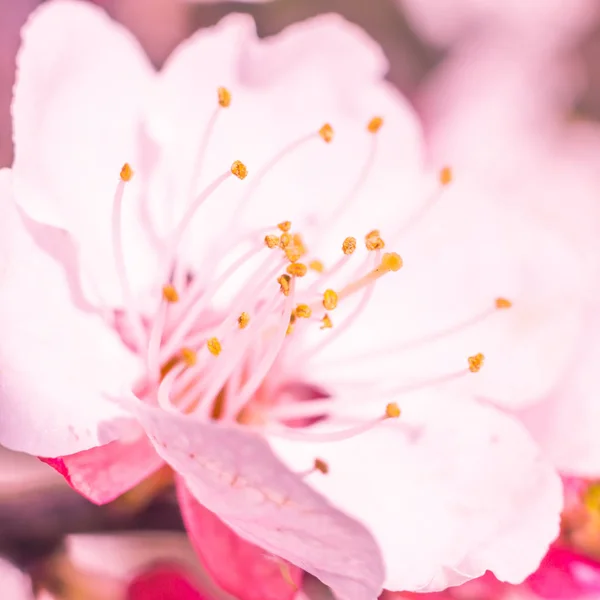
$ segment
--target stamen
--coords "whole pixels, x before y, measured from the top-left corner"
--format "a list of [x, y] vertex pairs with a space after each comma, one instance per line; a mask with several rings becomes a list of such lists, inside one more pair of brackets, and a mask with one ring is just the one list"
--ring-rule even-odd
[[241, 161], [237, 160], [231, 165], [231, 173], [241, 180], [245, 179], [248, 174], [247, 168]]
[[135, 306], [133, 295], [126, 272], [125, 260], [123, 248], [122, 221], [122, 205], [125, 187], [126, 183], [130, 181], [133, 176], [133, 171], [129, 164], [125, 163], [120, 172], [120, 177], [113, 200], [112, 219], [112, 242], [115, 267], [123, 295], [125, 313], [132, 330], [137, 350], [141, 352], [145, 350], [147, 343], [147, 337], [141, 316]]
[[323, 305], [326, 310], [332, 310], [336, 308], [338, 303], [338, 295], [335, 291], [331, 289], [327, 289], [324, 293], [323, 298]]
[[374, 269], [369, 273], [356, 281], [351, 283], [346, 286], [339, 292], [338, 297], [339, 300], [349, 296], [367, 285], [372, 283], [387, 273], [397, 271], [402, 267], [403, 263], [401, 257], [396, 253], [385, 253], [379, 266]]
[[511, 307], [512, 307], [512, 302], [509, 300], [505, 298], [500, 297], [496, 299], [495, 304], [497, 309], [507, 309]]
[[234, 402], [232, 402], [228, 408], [228, 416], [233, 416], [238, 414], [252, 397], [262, 382], [280, 353], [286, 338], [290, 317], [293, 312], [293, 304], [295, 292], [295, 279], [292, 279], [290, 285], [290, 292], [284, 303], [277, 330], [269, 341], [267, 350], [253, 370], [249, 378], [236, 396]]
[[163, 298], [166, 302], [175, 303], [179, 301], [179, 296], [177, 291], [174, 286], [170, 284], [163, 285]]
[[180, 353], [183, 361], [187, 367], [192, 367], [196, 365], [197, 361], [197, 355], [195, 351], [190, 348], [185, 347], [181, 349]]
[[120, 172], [120, 177], [123, 182], [129, 182], [132, 178], [134, 173], [129, 163], [125, 163], [122, 168]]
[[207, 340], [207, 347], [210, 353], [214, 355], [214, 356], [218, 356], [221, 353], [222, 349], [220, 341], [215, 337], [213, 337]]
[[284, 251], [286, 256], [291, 263], [295, 263], [300, 259], [302, 255], [302, 251], [294, 245], [295, 246], [290, 246], [286, 247]]
[[228, 89], [220, 86], [217, 90], [217, 98], [219, 106], [213, 112], [209, 120], [204, 133], [201, 145], [196, 155], [191, 174], [188, 192], [188, 197], [194, 196], [196, 183], [200, 178], [202, 168], [205, 162], [205, 156], [217, 122], [221, 109], [229, 107], [231, 100], [231, 95]]
[[311, 317], [312, 311], [310, 307], [306, 304], [300, 304], [296, 307], [295, 312], [295, 316], [299, 318], [305, 318], [307, 319]]
[[287, 248], [291, 243], [292, 239], [291, 235], [287, 233], [283, 233], [280, 238], [280, 247], [283, 249]]
[[357, 240], [353, 237], [346, 237], [342, 245], [342, 250], [345, 255], [351, 255], [356, 249]]
[[280, 240], [278, 236], [272, 235], [266, 235], [264, 239], [265, 244], [268, 248], [272, 249], [278, 247], [280, 243]]
[[383, 118], [378, 116], [374, 116], [370, 121], [367, 126], [367, 129], [370, 133], [375, 134], [380, 130], [383, 124]]
[[290, 281], [291, 279], [289, 275], [283, 275], [280, 276], [277, 280], [277, 281], [280, 285], [280, 290], [283, 294], [285, 296], [289, 296], [290, 290]]
[[395, 272], [399, 270], [403, 266], [403, 262], [401, 257], [397, 253], [393, 252], [394, 253], [385, 253], [382, 258], [381, 267], [389, 271]]
[[442, 196], [444, 190], [452, 180], [452, 171], [450, 167], [443, 167], [439, 173], [439, 185], [436, 189], [421, 207], [416, 210], [390, 237], [393, 242], [397, 241], [399, 237], [407, 233], [425, 217]]
[[287, 233], [290, 231], [291, 227], [291, 222], [289, 221], [285, 221], [278, 224], [278, 227], [282, 232]]
[[365, 242], [367, 250], [370, 251], [380, 250], [385, 247], [385, 243], [380, 235], [380, 231], [376, 229], [369, 232], [365, 237]]
[[439, 176], [439, 179], [442, 186], [446, 186], [450, 184], [451, 183], [453, 178], [453, 174], [451, 168], [448, 166], [446, 166], [441, 169]]
[[384, 413], [381, 417], [367, 421], [351, 428], [329, 432], [322, 432], [314, 431], [309, 428], [303, 429], [292, 428], [274, 425], [266, 426], [265, 431], [266, 435], [271, 435], [294, 441], [296, 440], [309, 442], [324, 443], [344, 441], [371, 430], [383, 422], [391, 418], [398, 418], [394, 416], [394, 408], [390, 409], [392, 416], [388, 416], [388, 404]]
[[484, 355], [480, 353], [469, 357], [468, 360], [469, 370], [474, 373], [479, 372], [484, 362]]
[[386, 407], [386, 417], [389, 418], [399, 418], [401, 414], [400, 408], [399, 408], [398, 404], [394, 402], [395, 403], [389, 403]]
[[315, 458], [314, 465], [314, 470], [317, 471], [321, 472], [323, 474], [328, 474], [329, 472], [329, 467], [327, 463], [323, 460], [319, 458]]
[[320, 128], [319, 133], [321, 137], [326, 143], [330, 143], [333, 139], [334, 133], [332, 126], [328, 123], [326, 123]]
[[322, 261], [318, 260], [314, 260], [310, 261], [309, 265], [308, 265], [311, 270], [313, 270], [318, 273], [323, 273], [324, 269], [324, 265], [323, 265]]
[[242, 329], [246, 328], [249, 323], [250, 319], [250, 315], [246, 312], [242, 312], [240, 316], [238, 318], [238, 325], [240, 329]]
[[286, 270], [288, 274], [297, 277], [304, 277], [307, 272], [307, 266], [302, 263], [293, 263], [288, 265]]
[[334, 327], [333, 326], [333, 324], [328, 314], [325, 314], [321, 320], [322, 324], [323, 325], [319, 328], [322, 330], [326, 329]]
[[228, 108], [231, 103], [231, 93], [227, 88], [223, 87], [219, 87], [217, 91], [218, 97], [218, 101], [219, 105], [223, 108]]

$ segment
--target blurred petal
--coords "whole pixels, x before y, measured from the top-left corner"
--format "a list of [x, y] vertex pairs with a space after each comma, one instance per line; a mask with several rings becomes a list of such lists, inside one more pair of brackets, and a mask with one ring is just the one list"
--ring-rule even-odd
[[118, 441], [70, 455], [57, 458], [42, 458], [42, 460], [57, 470], [75, 490], [96, 504], [104, 504], [113, 500], [139, 483], [158, 469], [164, 461], [158, 456], [147, 438], [143, 436], [139, 441], [129, 443]]
[[[383, 551], [387, 575], [384, 587], [391, 590], [436, 591], [479, 576], [490, 570], [502, 581], [518, 583], [536, 568], [558, 531], [562, 499], [561, 481], [518, 422], [493, 408], [455, 399], [449, 395], [420, 395], [401, 401], [402, 414], [398, 422], [385, 422], [371, 432], [341, 442], [325, 444], [302, 444], [276, 439], [271, 444], [291, 468], [299, 468], [318, 456], [330, 466], [327, 476], [317, 473], [310, 476], [310, 483], [346, 513], [355, 517], [371, 530]], [[330, 429], [332, 425], [316, 425], [315, 430]]]
[[286, 562], [268, 555], [263, 549], [242, 539], [228, 527], [212, 512], [196, 501], [181, 478], [177, 478], [178, 497], [183, 519], [192, 542], [203, 563], [219, 586], [240, 600], [292, 600], [301, 584], [302, 571]]
[[173, 567], [156, 567], [138, 575], [128, 586], [127, 595], [127, 600], [208, 600], [208, 598], [200, 593], [181, 570]]
[[536, 405], [518, 414], [533, 436], [562, 474], [593, 478], [600, 476], [600, 438], [597, 425], [600, 421], [600, 405], [597, 392], [598, 386], [597, 368], [600, 358], [600, 317], [594, 298], [593, 303], [586, 312], [577, 349], [574, 354], [569, 368], [563, 375], [557, 386]]
[[[15, 206], [11, 189], [11, 171], [0, 171], [0, 210], [2, 217], [0, 240], [0, 282], [5, 293], [0, 297], [0, 329], [2, 333], [2, 344], [0, 348], [0, 397], [2, 416], [0, 423], [0, 442], [9, 448], [43, 456], [58, 456], [73, 453], [111, 441], [115, 437], [103, 426], [122, 414], [103, 394], [118, 394], [125, 383], [131, 385], [137, 374], [137, 362], [98, 315], [78, 309], [71, 301], [69, 265], [62, 265], [42, 250], [47, 240], [42, 237], [33, 238]], [[39, 228], [34, 231], [39, 237], [52, 232], [53, 239], [61, 233], [49, 228]]]
[[11, 564], [0, 557], [0, 579], [2, 586], [2, 592], [5, 598], [12, 600], [33, 600], [34, 598], [31, 582], [27, 576]]

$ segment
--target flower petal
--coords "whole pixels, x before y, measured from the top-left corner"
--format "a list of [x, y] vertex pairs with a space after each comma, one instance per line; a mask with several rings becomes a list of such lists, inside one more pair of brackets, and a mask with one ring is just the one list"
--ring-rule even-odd
[[[122, 299], [115, 271], [111, 241], [111, 216], [113, 197], [123, 163], [130, 162], [136, 171], [140, 165], [143, 148], [139, 138], [145, 104], [153, 72], [143, 52], [131, 34], [108, 18], [102, 10], [88, 3], [71, 0], [54, 0], [45, 3], [33, 12], [23, 31], [23, 43], [17, 58], [17, 76], [13, 99], [15, 189], [20, 206], [33, 218], [41, 222], [63, 228], [73, 235], [81, 253], [83, 274], [94, 277], [94, 282], [86, 280], [86, 286], [111, 303]], [[124, 245], [129, 275], [134, 289], [146, 282], [153, 265], [151, 250], [139, 226], [137, 187], [135, 181], [128, 187], [124, 210]]]
[[541, 598], [551, 598], [555, 600], [572, 600], [576, 598], [593, 598], [600, 594], [600, 563], [592, 559], [578, 555], [569, 550], [558, 548], [551, 548], [537, 571], [528, 578], [527, 584], [536, 595]]
[[349, 600], [370, 600], [380, 594], [383, 574], [379, 549], [366, 529], [343, 513], [333, 509], [325, 499], [305, 484], [299, 476], [291, 472], [274, 456], [267, 443], [255, 433], [241, 428], [200, 422], [184, 415], [168, 414], [138, 402], [125, 402], [125, 406], [137, 416], [155, 445], [157, 451], [183, 478], [196, 500], [213, 512], [236, 533], [249, 542], [263, 548], [266, 552], [282, 558], [312, 574], [331, 587], [335, 594]]
[[560, 472], [566, 475], [594, 478], [600, 474], [600, 442], [597, 425], [600, 421], [600, 405], [597, 394], [598, 384], [597, 367], [600, 356], [600, 320], [595, 297], [585, 313], [578, 346], [572, 358], [570, 368], [565, 371], [557, 386], [534, 406], [517, 414]]
[[2, 583], [2, 591], [5, 597], [15, 600], [33, 600], [34, 596], [31, 582], [27, 576], [7, 561], [0, 557], [0, 580]]
[[118, 441], [70, 455], [57, 458], [40, 458], [45, 462], [57, 470], [66, 480], [70, 486], [95, 504], [104, 504], [113, 500], [139, 483], [158, 469], [164, 463], [157, 454], [145, 435], [138, 440], [130, 443]]
[[164, 566], [157, 566], [140, 574], [128, 585], [126, 600], [205, 600], [207, 597], [200, 594], [191, 581], [180, 568]]
[[301, 584], [302, 570], [286, 562], [267, 555], [263, 549], [242, 539], [226, 525], [211, 511], [200, 504], [188, 490], [184, 480], [177, 478], [178, 498], [183, 518], [192, 542], [203, 563], [219, 586], [240, 600], [292, 600]]
[[[253, 193], [243, 214], [245, 227], [266, 227], [285, 219], [296, 221], [318, 216], [332, 224], [328, 216], [350, 195], [367, 164], [373, 163], [357, 203], [362, 200], [371, 224], [381, 215], [397, 209], [397, 198], [414, 199], [414, 187], [423, 155], [419, 124], [407, 101], [383, 79], [388, 64], [377, 44], [355, 26], [334, 15], [323, 15], [292, 26], [272, 38], [258, 40], [252, 20], [240, 15], [229, 16], [212, 29], [198, 32], [174, 52], [161, 75], [161, 101], [155, 112], [154, 134], [163, 141], [169, 163], [177, 166], [180, 201], [185, 201], [193, 166], [205, 141], [208, 145], [199, 180], [191, 185], [201, 188], [229, 166], [235, 158], [244, 161], [249, 170], [248, 180], [219, 192], [217, 197], [208, 201], [192, 224], [195, 240], [190, 240], [189, 259], [206, 254], [206, 244], [199, 243], [239, 210], [238, 200], [254, 185], [262, 168], [297, 141], [305, 139], [260, 178], [260, 187]], [[337, 229], [326, 236], [338, 255], [341, 240], [353, 233], [360, 216], [350, 222], [336, 218]], [[220, 111], [209, 140], [208, 128], [217, 107], [216, 86], [225, 86], [232, 92], [231, 106]], [[326, 144], [316, 133], [325, 122], [331, 122], [335, 133], [332, 144]], [[381, 115], [385, 123], [376, 140], [366, 126], [375, 115]], [[285, 215], [280, 202], [282, 189], [286, 194]], [[390, 202], [372, 202], [374, 196], [390, 198]], [[201, 68], [202, 78], [189, 76]], [[370, 156], [376, 144], [375, 160]]]
[[[316, 473], [310, 476], [310, 483], [341, 509], [356, 518], [371, 530], [383, 551], [387, 575], [384, 587], [393, 591], [435, 591], [477, 577], [489, 569], [501, 580], [517, 584], [535, 569], [558, 532], [562, 498], [561, 481], [517, 421], [495, 409], [449, 396], [427, 396], [420, 394], [401, 402], [402, 414], [399, 421], [382, 423], [376, 430], [342, 442], [325, 444], [302, 444], [272, 438], [272, 446], [291, 468], [298, 468], [317, 455], [327, 462], [330, 470], [326, 476]], [[333, 427], [329, 425], [315, 425], [316, 430]], [[355, 413], [345, 411], [346, 418]]]
[[53, 242], [60, 232], [47, 228], [27, 229], [13, 201], [10, 170], [2, 170], [0, 174], [0, 282], [3, 292], [0, 298], [0, 328], [2, 335], [0, 346], [0, 398], [2, 417], [0, 421], [0, 443], [10, 448], [38, 455], [53, 457], [69, 454], [108, 442], [118, 437], [116, 430], [109, 432], [108, 423], [124, 414], [102, 394], [118, 394], [126, 383], [129, 388], [138, 375], [138, 362], [97, 314], [81, 310], [73, 304], [69, 283], [68, 265], [62, 265], [42, 250], [46, 244], [45, 233], [50, 233]]

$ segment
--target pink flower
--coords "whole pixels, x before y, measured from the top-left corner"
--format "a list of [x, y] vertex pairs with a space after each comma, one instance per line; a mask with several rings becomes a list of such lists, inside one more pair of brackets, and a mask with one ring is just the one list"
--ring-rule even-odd
[[[523, 338], [511, 323], [521, 312], [504, 309], [537, 281], [527, 266], [531, 240], [552, 253], [554, 240], [543, 229], [518, 246], [511, 236], [516, 225], [512, 213], [483, 207], [477, 197], [440, 198], [452, 171], [441, 170], [441, 183], [424, 173], [419, 127], [404, 100], [382, 79], [387, 65], [379, 49], [360, 30], [331, 15], [292, 27], [276, 38], [258, 42], [251, 19], [234, 15], [182, 44], [157, 76], [132, 37], [92, 6], [70, 0], [58, 0], [41, 6], [25, 28], [14, 100], [15, 161], [12, 170], [0, 173], [2, 210], [0, 328], [1, 444], [44, 457], [90, 500], [107, 503], [167, 463], [176, 471], [183, 515], [194, 545], [220, 587], [242, 599], [294, 597], [302, 570], [310, 572], [347, 600], [375, 598], [382, 589], [435, 590], [493, 571], [499, 579], [518, 583], [534, 570], [557, 532], [561, 500], [560, 481], [516, 419], [472, 400], [473, 389], [526, 396], [546, 382], [531, 377], [529, 367], [548, 353], [542, 329]], [[480, 373], [484, 341], [493, 361]], [[506, 370], [502, 357], [507, 347], [518, 356]], [[406, 268], [396, 252], [401, 242]]]
[[439, 45], [451, 45], [469, 38], [477, 37], [483, 46], [491, 39], [503, 38], [514, 46], [524, 55], [560, 45], [565, 46], [589, 28], [596, 14], [597, 5], [591, 0], [577, 0], [567, 3], [556, 0], [529, 0], [525, 3], [518, 0], [510, 0], [500, 3], [493, 0], [443, 0], [437, 3], [419, 2], [419, 0], [398, 0], [413, 25], [430, 40]]
[[[600, 335], [596, 302], [600, 272], [598, 241], [600, 235], [597, 194], [600, 187], [599, 168], [600, 135], [597, 125], [583, 121], [566, 121], [566, 116], [574, 100], [572, 87], [559, 69], [545, 70], [526, 61], [520, 63], [512, 52], [501, 45], [474, 52], [474, 46], [464, 47], [435, 73], [422, 92], [419, 106], [427, 122], [428, 149], [433, 161], [452, 161], [464, 176], [453, 190], [459, 194], [485, 195], [488, 202], [510, 207], [518, 220], [537, 223], [538, 229], [552, 235], [554, 258], [530, 244], [529, 267], [539, 278], [525, 302], [514, 301], [526, 309], [519, 320], [512, 321], [526, 339], [533, 328], [546, 338], [547, 356], [538, 355], [540, 361], [519, 362], [530, 371], [529, 384], [523, 388], [524, 394], [497, 394], [498, 388], [485, 396], [513, 411], [529, 429], [548, 457], [563, 474], [584, 477], [600, 477], [600, 447], [593, 423], [600, 417], [597, 396], [596, 368]], [[489, 144], [482, 144], [480, 140], [494, 140]]]
[[15, 600], [33, 600], [34, 596], [31, 583], [28, 577], [14, 566], [3, 559], [0, 559], [0, 580], [2, 583], [2, 591], [5, 597]]

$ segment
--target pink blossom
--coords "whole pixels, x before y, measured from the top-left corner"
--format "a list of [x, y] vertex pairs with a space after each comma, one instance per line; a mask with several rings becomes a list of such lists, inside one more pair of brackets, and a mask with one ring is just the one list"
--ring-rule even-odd
[[34, 596], [31, 583], [28, 577], [14, 566], [5, 560], [0, 558], [0, 580], [2, 583], [2, 593], [8, 598], [12, 600], [34, 600]]
[[482, 44], [486, 44], [486, 39], [502, 37], [513, 42], [524, 55], [561, 44], [566, 47], [569, 42], [581, 35], [591, 24], [596, 14], [597, 5], [591, 0], [574, 0], [568, 3], [557, 0], [529, 0], [525, 2], [518, 0], [509, 0], [502, 2], [491, 0], [442, 0], [436, 3], [424, 2], [417, 0], [398, 0], [399, 4], [406, 12], [412, 25], [422, 34], [436, 44], [445, 45], [455, 44], [469, 37], [478, 37]]
[[[300, 570], [310, 572], [345, 600], [372, 599], [383, 589], [438, 590], [492, 571], [501, 581], [520, 582], [535, 569], [558, 530], [562, 486], [556, 474], [516, 419], [472, 399], [473, 389], [526, 396], [546, 384], [539, 376], [531, 383], [531, 365], [550, 356], [543, 327], [522, 337], [506, 296], [520, 300], [545, 276], [530, 269], [530, 244], [562, 261], [562, 250], [550, 232], [469, 195], [445, 194], [452, 172], [444, 168], [439, 179], [424, 170], [419, 124], [405, 102], [383, 79], [387, 66], [379, 48], [362, 31], [331, 15], [289, 28], [278, 37], [258, 42], [251, 19], [236, 15], [192, 37], [175, 51], [162, 72], [156, 75], [134, 39], [96, 8], [71, 0], [45, 2], [25, 27], [13, 107], [16, 156], [12, 170], [0, 173], [3, 226], [0, 245], [2, 287], [0, 365], [2, 412], [0, 443], [45, 458], [79, 491], [96, 503], [112, 500], [167, 462], [178, 475], [183, 512], [197, 552], [207, 562], [230, 540], [230, 570], [242, 567], [242, 557], [254, 556], [247, 574], [267, 589], [276, 564], [293, 597]], [[220, 566], [206, 564], [219, 584], [238, 593], [239, 583]], [[225, 533], [204, 538], [197, 531], [210, 522]], [[506, 369], [501, 352], [508, 347], [516, 356]], [[491, 363], [480, 374], [482, 344]], [[394, 250], [401, 245], [405, 268]]]
[[[465, 47], [434, 74], [420, 97], [420, 108], [426, 118], [429, 154], [436, 161], [452, 161], [465, 176], [454, 192], [486, 196], [488, 202], [511, 206], [520, 220], [533, 220], [557, 241], [553, 246], [554, 256], [532, 249], [529, 259], [532, 271], [538, 274], [535, 293], [529, 295], [527, 314], [538, 316], [513, 322], [525, 337], [530, 334], [532, 323], [539, 323], [539, 333], [546, 335], [548, 354], [541, 361], [523, 363], [531, 376], [520, 394], [500, 394], [500, 387], [485, 396], [508, 408], [523, 421], [553, 463], [563, 474], [596, 478], [600, 473], [600, 448], [593, 423], [598, 419], [595, 367], [597, 360], [598, 337], [596, 300], [600, 278], [598, 208], [600, 131], [596, 124], [564, 119], [574, 99], [572, 87], [566, 83], [560, 70], [540, 70], [539, 66], [519, 61], [511, 51], [500, 45], [475, 53], [473, 46]], [[480, 140], [494, 140], [484, 144]]]

